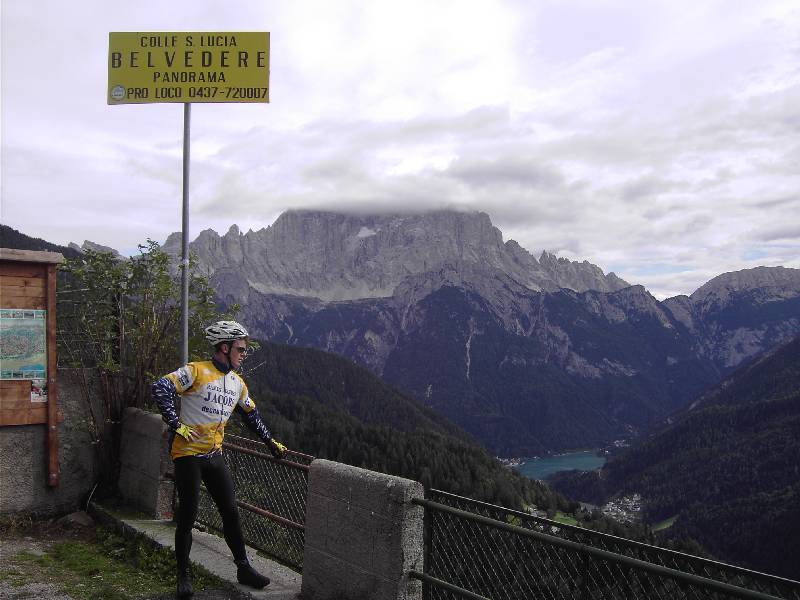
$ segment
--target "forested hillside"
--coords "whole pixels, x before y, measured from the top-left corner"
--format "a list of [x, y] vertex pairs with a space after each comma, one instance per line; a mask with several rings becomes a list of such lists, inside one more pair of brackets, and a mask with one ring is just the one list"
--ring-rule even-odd
[[[573, 514], [584, 527], [642, 541], [651, 541], [643, 527], [625, 525], [599, 514], [579, 511], [579, 503], [567, 499], [544, 484], [525, 477], [503, 466], [465, 432], [385, 383], [365, 369], [335, 354], [267, 342], [246, 361], [243, 371], [252, 395], [275, 437], [290, 448], [319, 457], [420, 481], [426, 486], [516, 509], [534, 506], [552, 515], [557, 511]], [[228, 427], [244, 435], [250, 435], [235, 418]]]
[[338, 355], [305, 348], [273, 343], [264, 343], [254, 356], [248, 358], [243, 369], [244, 377], [259, 383], [275, 393], [304, 396], [317, 401], [331, 409], [343, 411], [367, 425], [386, 425], [401, 431], [410, 432], [423, 428], [472, 442], [468, 434], [442, 416], [388, 385], [382, 380], [365, 369]]
[[800, 509], [800, 338], [736, 372], [720, 386], [697, 401], [690, 410], [676, 416], [669, 424], [636, 447], [609, 461], [600, 474], [564, 475], [553, 479], [554, 486], [571, 497], [598, 502], [616, 494], [638, 492], [645, 498], [646, 519], [652, 522], [675, 516], [677, 520], [667, 535], [690, 535], [718, 558], [794, 578], [800, 578]]
[[252, 394], [275, 436], [289, 447], [316, 456], [418, 480], [424, 485], [513, 508], [522, 508], [523, 504], [532, 504], [542, 509], [574, 511], [577, 506], [543, 485], [504, 467], [454, 425], [384, 383], [366, 370], [336, 355], [310, 349], [267, 343], [247, 359], [244, 370]]
[[26, 235], [6, 225], [0, 224], [0, 247], [27, 250], [59, 252], [66, 258], [75, 258], [80, 256], [80, 252], [71, 248], [50, 243], [40, 238], [34, 238]]

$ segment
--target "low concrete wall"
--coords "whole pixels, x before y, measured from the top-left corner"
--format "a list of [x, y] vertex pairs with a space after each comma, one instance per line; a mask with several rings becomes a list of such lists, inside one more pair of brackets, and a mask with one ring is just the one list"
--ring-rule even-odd
[[312, 600], [402, 600], [421, 599], [422, 583], [407, 576], [409, 569], [423, 571], [423, 508], [411, 503], [412, 498], [423, 498], [423, 486], [418, 482], [319, 459], [313, 462], [309, 471], [302, 592], [303, 597]]
[[88, 401], [96, 402], [97, 384], [92, 372], [78, 369], [59, 369], [57, 373], [58, 401], [64, 420], [58, 426], [58, 438], [59, 486], [53, 487], [47, 486], [46, 425], [0, 426], [0, 514], [31, 513], [43, 516], [74, 511], [88, 496], [94, 485], [97, 472], [97, 460], [88, 425]]
[[154, 518], [163, 519], [172, 517], [172, 501], [174, 484], [166, 475], [173, 472], [173, 464], [168, 452], [168, 430], [160, 415], [133, 408], [126, 408], [123, 418], [120, 457], [121, 464], [119, 486], [121, 494], [128, 505], [139, 509]]

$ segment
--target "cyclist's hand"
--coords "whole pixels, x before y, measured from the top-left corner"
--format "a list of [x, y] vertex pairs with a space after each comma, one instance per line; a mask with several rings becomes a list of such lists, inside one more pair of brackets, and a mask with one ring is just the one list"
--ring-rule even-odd
[[283, 444], [274, 439], [270, 439], [268, 446], [271, 453], [275, 458], [279, 459], [283, 458], [284, 454], [287, 449]]
[[174, 431], [179, 435], [189, 442], [193, 441], [199, 438], [199, 434], [193, 429], [184, 424], [180, 424], [178, 428]]

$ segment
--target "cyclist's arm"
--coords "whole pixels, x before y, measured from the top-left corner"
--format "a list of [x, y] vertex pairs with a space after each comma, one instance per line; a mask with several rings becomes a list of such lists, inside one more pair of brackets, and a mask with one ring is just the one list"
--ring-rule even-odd
[[194, 373], [190, 364], [170, 374], [164, 376], [157, 380], [152, 384], [151, 391], [152, 398], [158, 407], [164, 421], [171, 430], [176, 431], [180, 426], [179, 417], [177, 407], [177, 401], [178, 395], [190, 387], [194, 379]]
[[163, 420], [172, 431], [176, 430], [180, 426], [176, 404], [177, 396], [176, 388], [173, 382], [166, 377], [162, 377], [153, 383], [151, 389], [152, 397], [162, 415]]
[[238, 402], [235, 409], [241, 415], [244, 422], [248, 428], [259, 436], [265, 444], [268, 444], [272, 438], [271, 432], [263, 421], [257, 408], [252, 400], [247, 395], [245, 390], [245, 399]]

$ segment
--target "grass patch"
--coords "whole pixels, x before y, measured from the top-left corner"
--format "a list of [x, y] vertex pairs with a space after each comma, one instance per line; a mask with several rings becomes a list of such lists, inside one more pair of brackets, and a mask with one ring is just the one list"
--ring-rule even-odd
[[661, 531], [670, 528], [674, 524], [678, 517], [678, 515], [674, 516], [654, 524], [651, 528], [652, 531], [655, 532]]
[[552, 519], [558, 522], [567, 525], [578, 526], [578, 521], [572, 516], [564, 513], [560, 511], [557, 511]]
[[27, 563], [35, 561], [37, 557], [35, 554], [25, 551], [17, 554], [14, 558], [16, 559], [12, 565], [3, 565], [8, 568], [0, 572], [0, 582], [7, 583], [13, 587], [18, 587], [32, 582], [26, 575], [26, 570], [23, 565], [18, 564], [18, 562]]
[[[62, 592], [78, 600], [129, 600], [156, 595], [174, 593], [176, 568], [173, 553], [167, 550], [155, 548], [147, 542], [138, 538], [124, 538], [99, 528], [94, 541], [76, 540], [55, 542], [42, 556], [24, 551], [12, 556], [10, 568], [2, 575], [2, 580], [15, 587], [31, 583], [51, 583]], [[224, 588], [224, 583], [196, 565], [193, 569], [193, 581], [195, 590]]]

